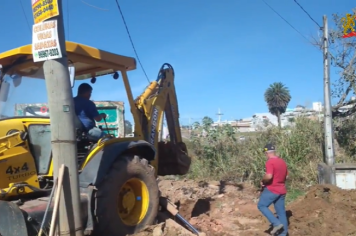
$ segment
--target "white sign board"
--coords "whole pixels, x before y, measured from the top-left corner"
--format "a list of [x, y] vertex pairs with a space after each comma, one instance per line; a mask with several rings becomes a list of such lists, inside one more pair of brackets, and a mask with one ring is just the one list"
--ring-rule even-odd
[[50, 20], [52, 21], [47, 21], [36, 24], [33, 25], [32, 40], [32, 50], [33, 58], [34, 62], [38, 62], [43, 61], [55, 59], [62, 58], [62, 54], [60, 48], [58, 37], [58, 33], [57, 20]]

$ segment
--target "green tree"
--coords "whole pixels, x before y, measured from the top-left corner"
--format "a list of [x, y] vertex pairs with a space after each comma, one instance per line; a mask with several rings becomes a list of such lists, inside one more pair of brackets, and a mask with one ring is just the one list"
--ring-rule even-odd
[[133, 132], [132, 125], [130, 121], [126, 120], [125, 121], [125, 135], [130, 134]]
[[[347, 15], [343, 13], [341, 14], [333, 14], [331, 19], [332, 23], [329, 24], [329, 47], [328, 53], [330, 57], [330, 61], [331, 67], [333, 67], [339, 72], [333, 76], [332, 93], [333, 98], [338, 100], [336, 104], [332, 107], [333, 113], [333, 117], [341, 116], [341, 117], [356, 113], [356, 107], [351, 108], [348, 112], [339, 112], [339, 108], [345, 105], [356, 103], [351, 99], [356, 90], [356, 42], [355, 37], [343, 38], [344, 32], [344, 28], [342, 18]], [[324, 36], [319, 34], [318, 37], [314, 37], [314, 42], [313, 44], [323, 51]], [[348, 13], [356, 14], [356, 8], [351, 11], [351, 8]]]
[[268, 127], [268, 126], [270, 123], [268, 119], [263, 119], [263, 121], [264, 127]]
[[293, 123], [295, 122], [295, 118], [294, 117], [290, 117], [289, 119], [288, 117], [288, 122]]
[[269, 109], [269, 111], [271, 114], [276, 116], [278, 120], [278, 126], [281, 127], [281, 114], [285, 113], [286, 110], [289, 103], [291, 99], [290, 91], [289, 90], [283, 83], [279, 82], [276, 82], [272, 84], [267, 89], [264, 95], [265, 100]]
[[200, 123], [196, 121], [196, 123], [195, 121], [192, 125], [192, 129], [198, 129], [200, 127]]
[[204, 127], [205, 128], [209, 127], [214, 123], [213, 119], [207, 116], [205, 116], [204, 118], [203, 116], [202, 123]]

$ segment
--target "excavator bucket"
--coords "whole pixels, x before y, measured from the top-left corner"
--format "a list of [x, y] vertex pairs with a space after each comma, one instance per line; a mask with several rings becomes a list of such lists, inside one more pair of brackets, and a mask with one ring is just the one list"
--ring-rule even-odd
[[162, 176], [169, 175], [186, 175], [189, 170], [191, 163], [191, 158], [187, 154], [187, 149], [186, 144], [182, 142], [175, 144], [171, 142], [159, 142], [158, 145], [159, 160], [158, 163], [158, 175]]
[[27, 227], [24, 215], [20, 208], [14, 203], [5, 201], [0, 201], [0, 210], [1, 214], [0, 221], [0, 236], [28, 236], [28, 234]]

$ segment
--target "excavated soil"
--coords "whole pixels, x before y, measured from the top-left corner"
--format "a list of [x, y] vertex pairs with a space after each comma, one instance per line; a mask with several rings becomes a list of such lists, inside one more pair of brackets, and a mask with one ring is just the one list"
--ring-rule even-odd
[[347, 236], [356, 235], [356, 190], [342, 190], [334, 186], [326, 185], [318, 185], [310, 188], [307, 194], [304, 198], [289, 205], [288, 208], [292, 215], [290, 218], [291, 235], [316, 235]]
[[[183, 181], [161, 180], [159, 184], [162, 195], [167, 197], [173, 201], [179, 208], [180, 214], [200, 231], [209, 236], [263, 236], [268, 235], [269, 224], [257, 209], [257, 204], [259, 193], [254, 187], [246, 184], [232, 184], [217, 182], [205, 182]], [[289, 229], [289, 235], [294, 236], [300, 235], [321, 236], [356, 236], [356, 191], [352, 191], [342, 190], [334, 186], [326, 185], [317, 185], [311, 187], [305, 196], [302, 196], [291, 204], [287, 206], [287, 213], [290, 222]], [[194, 235], [184, 228], [172, 220], [164, 213], [160, 213], [158, 224], [149, 227], [144, 231], [134, 236], [189, 236]], [[271, 209], [273, 212], [273, 205]]]

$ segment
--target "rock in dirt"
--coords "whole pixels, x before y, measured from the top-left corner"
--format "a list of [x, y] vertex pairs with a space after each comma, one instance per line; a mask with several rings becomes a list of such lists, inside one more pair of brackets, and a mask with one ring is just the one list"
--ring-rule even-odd
[[167, 236], [173, 235], [180, 236], [194, 236], [196, 235], [192, 233], [171, 219], [168, 219], [166, 222], [164, 230], [164, 235]]
[[162, 224], [158, 226], [153, 229], [152, 236], [162, 236], [163, 235], [163, 231], [162, 228], [163, 224]]
[[164, 223], [159, 223], [161, 224], [153, 225], [149, 226], [145, 228], [142, 232], [132, 235], [126, 235], [129, 236], [163, 236], [163, 231]]
[[194, 236], [196, 235], [192, 233], [171, 219], [169, 219], [164, 223], [147, 227], [146, 229], [141, 232], [134, 235], [135, 236]]

